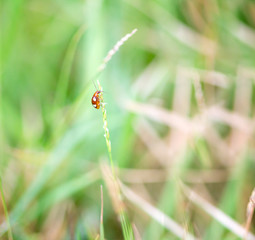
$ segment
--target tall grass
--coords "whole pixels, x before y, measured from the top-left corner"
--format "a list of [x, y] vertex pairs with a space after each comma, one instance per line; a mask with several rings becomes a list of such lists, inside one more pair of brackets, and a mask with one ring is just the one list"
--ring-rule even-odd
[[[109, 131], [108, 126], [106, 110], [106, 104], [103, 97], [104, 93], [103, 89], [99, 81], [99, 79], [97, 82], [99, 91], [100, 91], [99, 99], [102, 111], [103, 117], [103, 121], [104, 137], [105, 137], [108, 154], [111, 167], [112, 173], [111, 175], [113, 183], [116, 187], [113, 188], [113, 191], [116, 191], [116, 195], [119, 200], [116, 200], [121, 202], [120, 205], [124, 205], [120, 199], [122, 198], [121, 193], [118, 186], [118, 179], [115, 170], [115, 168], [112, 156], [112, 150]], [[111, 50], [110, 50], [100, 66], [98, 70], [99, 73], [103, 71], [105, 69], [106, 65], [111, 59], [112, 57], [119, 49], [137, 30], [138, 29], [134, 29], [132, 32], [127, 34], [117, 42]], [[125, 209], [124, 207], [120, 207], [120, 208], [117, 212], [119, 215], [120, 220], [122, 228], [124, 239], [134, 239], [134, 235], [132, 230], [131, 225], [126, 214]]]

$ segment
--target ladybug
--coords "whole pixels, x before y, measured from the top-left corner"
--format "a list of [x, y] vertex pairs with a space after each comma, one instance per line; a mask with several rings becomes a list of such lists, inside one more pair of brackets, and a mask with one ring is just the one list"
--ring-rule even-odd
[[100, 103], [100, 99], [101, 101], [100, 96], [100, 95], [102, 91], [97, 90], [92, 97], [91, 102], [93, 107], [97, 109], [99, 109], [101, 104]]

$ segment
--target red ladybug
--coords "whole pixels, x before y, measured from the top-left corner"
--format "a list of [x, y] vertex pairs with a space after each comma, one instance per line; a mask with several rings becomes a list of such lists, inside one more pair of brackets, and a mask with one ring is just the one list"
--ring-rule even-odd
[[100, 95], [102, 91], [96, 91], [92, 97], [91, 102], [93, 107], [97, 109], [99, 109], [101, 104], [100, 103]]

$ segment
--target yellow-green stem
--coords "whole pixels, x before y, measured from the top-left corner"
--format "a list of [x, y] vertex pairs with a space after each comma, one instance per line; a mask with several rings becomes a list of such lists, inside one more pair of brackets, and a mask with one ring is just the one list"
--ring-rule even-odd
[[101, 90], [100, 99], [101, 105], [103, 116], [103, 123], [104, 133], [105, 131], [104, 136], [106, 140], [106, 142], [109, 158], [112, 170], [112, 173], [114, 178], [116, 177], [115, 172], [114, 165], [112, 157], [111, 144], [109, 131], [108, 126], [106, 110], [104, 101], [103, 96], [103, 91], [102, 87], [99, 82], [100, 81], [97, 81], [100, 92]]

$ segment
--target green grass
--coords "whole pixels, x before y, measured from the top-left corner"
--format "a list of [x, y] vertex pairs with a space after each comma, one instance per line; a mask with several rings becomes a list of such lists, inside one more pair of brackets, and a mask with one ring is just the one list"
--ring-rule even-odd
[[[254, 137], [255, 25], [253, 1], [178, 1], [151, 0], [146, 2], [130, 0], [120, 1], [86, 0], [65, 1], [53, 0], [45, 1], [33, 0], [2, 0], [0, 9], [1, 45], [0, 76], [0, 169], [1, 185], [0, 234], [3, 239], [97, 239], [140, 239], [179, 239], [173, 231], [160, 223], [150, 210], [146, 211], [124, 196], [118, 188], [114, 188], [124, 211], [116, 211], [116, 203], [103, 172], [110, 166], [117, 185], [122, 182], [144, 200], [171, 219], [196, 238], [211, 240], [218, 239], [240, 239], [235, 232], [225, 226], [182, 192], [180, 181], [236, 222], [245, 227], [246, 209], [255, 181]], [[139, 31], [123, 45], [103, 68], [99, 69], [110, 49], [124, 36], [135, 28]], [[98, 80], [103, 89], [103, 100], [106, 104], [103, 108], [103, 113], [91, 106], [91, 98], [96, 90], [93, 83]], [[103, 213], [103, 223], [100, 222], [101, 205], [99, 186], [104, 186]], [[250, 226], [250, 232], [255, 234], [254, 219]]]

